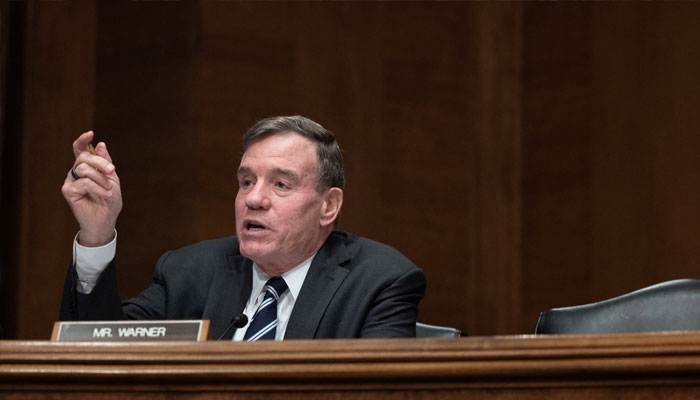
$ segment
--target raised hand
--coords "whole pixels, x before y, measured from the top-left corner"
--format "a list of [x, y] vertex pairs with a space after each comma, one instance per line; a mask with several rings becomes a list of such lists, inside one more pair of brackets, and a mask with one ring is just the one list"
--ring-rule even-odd
[[78, 241], [81, 245], [92, 247], [99, 246], [109, 243], [113, 238], [117, 218], [122, 208], [122, 199], [120, 181], [105, 143], [101, 142], [92, 150], [90, 144], [94, 137], [94, 133], [90, 131], [81, 135], [73, 144], [73, 151], [76, 159], [72, 169], [68, 172], [62, 188], [62, 192], [80, 226]]

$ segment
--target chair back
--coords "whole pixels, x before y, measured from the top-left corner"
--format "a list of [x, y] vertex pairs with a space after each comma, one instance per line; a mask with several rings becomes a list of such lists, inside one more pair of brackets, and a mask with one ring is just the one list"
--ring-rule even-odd
[[464, 335], [460, 330], [453, 328], [426, 324], [418, 322], [416, 324], [416, 338], [457, 338]]
[[590, 334], [690, 330], [700, 330], [700, 279], [680, 279], [661, 283], [613, 298], [594, 303], [570, 307], [551, 309], [540, 314], [535, 330], [537, 334]]

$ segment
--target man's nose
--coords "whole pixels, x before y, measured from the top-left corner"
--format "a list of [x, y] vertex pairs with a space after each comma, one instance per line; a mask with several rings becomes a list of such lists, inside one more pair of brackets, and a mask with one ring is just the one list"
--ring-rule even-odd
[[269, 190], [266, 190], [263, 182], [259, 182], [255, 184], [255, 185], [247, 195], [245, 199], [245, 203], [248, 208], [255, 209], [269, 209], [271, 203], [269, 194]]

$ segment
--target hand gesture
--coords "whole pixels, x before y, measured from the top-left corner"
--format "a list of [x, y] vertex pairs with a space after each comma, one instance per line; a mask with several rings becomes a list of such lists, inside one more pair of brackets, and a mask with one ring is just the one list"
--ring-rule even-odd
[[93, 151], [90, 144], [94, 136], [94, 132], [90, 131], [81, 135], [73, 144], [73, 151], [76, 159], [72, 169], [68, 172], [62, 188], [62, 192], [80, 226], [78, 241], [81, 245], [93, 247], [99, 246], [109, 243], [113, 238], [117, 218], [122, 208], [122, 200], [120, 182], [105, 143], [99, 142]]

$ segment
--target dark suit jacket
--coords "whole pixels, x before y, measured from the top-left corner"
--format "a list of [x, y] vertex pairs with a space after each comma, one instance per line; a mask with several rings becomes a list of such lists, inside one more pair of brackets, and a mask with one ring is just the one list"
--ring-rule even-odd
[[[314, 258], [296, 302], [285, 333], [285, 339], [306, 338], [414, 337], [418, 303], [424, 295], [426, 283], [424, 273], [398, 251], [378, 242], [337, 231], [331, 234]], [[104, 271], [92, 292], [87, 295], [75, 291], [77, 280], [75, 268], [71, 266], [66, 279], [60, 313], [60, 320], [173, 319], [209, 319], [211, 337], [216, 338], [226, 330], [233, 317], [241, 314], [252, 291], [252, 261], [242, 256], [235, 236], [198, 243], [163, 255], [158, 261], [151, 285], [136, 297], [123, 303], [119, 300], [114, 261]], [[233, 337], [232, 331], [225, 338]]]

